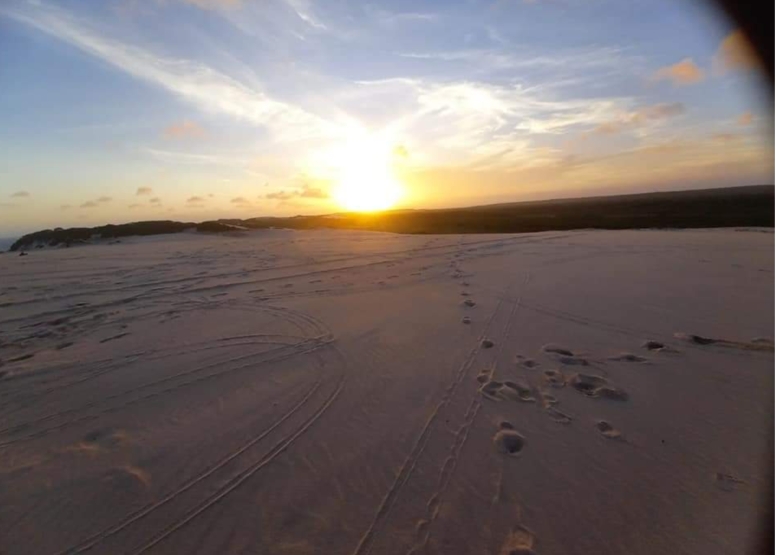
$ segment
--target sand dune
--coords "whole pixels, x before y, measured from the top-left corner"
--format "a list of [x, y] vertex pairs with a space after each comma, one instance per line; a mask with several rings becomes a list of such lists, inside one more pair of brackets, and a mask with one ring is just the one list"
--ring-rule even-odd
[[535, 554], [740, 554], [754, 534], [767, 479], [773, 412], [773, 234], [727, 230], [549, 232], [523, 235], [409, 236], [364, 232], [266, 230], [217, 236], [182, 234], [0, 257], [0, 554], [148, 553]]

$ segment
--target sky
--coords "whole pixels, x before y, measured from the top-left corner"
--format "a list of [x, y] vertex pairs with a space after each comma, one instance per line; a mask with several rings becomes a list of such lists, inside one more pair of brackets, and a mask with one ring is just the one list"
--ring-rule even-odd
[[329, 213], [345, 209], [449, 207], [552, 198], [769, 183], [774, 181], [772, 96], [739, 29], [706, 3], [686, 0], [454, 0], [373, 2], [350, 0], [3, 0], [0, 11], [0, 237], [51, 227], [89, 226], [152, 219], [199, 221], [216, 218]]

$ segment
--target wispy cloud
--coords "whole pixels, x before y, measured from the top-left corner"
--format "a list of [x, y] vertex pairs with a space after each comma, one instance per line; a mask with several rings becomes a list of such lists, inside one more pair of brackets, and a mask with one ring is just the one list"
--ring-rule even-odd
[[231, 167], [241, 166], [245, 163], [244, 159], [231, 156], [223, 156], [215, 154], [203, 154], [148, 148], [143, 148], [142, 150], [156, 159], [163, 162], [177, 164], [204, 165], [217, 165]]
[[705, 72], [690, 58], [685, 58], [679, 62], [659, 69], [653, 74], [652, 79], [655, 82], [667, 80], [678, 86], [694, 84], [702, 81], [705, 77]]
[[139, 196], [150, 195], [154, 192], [153, 191], [151, 187], [139, 187], [138, 189], [137, 187], [136, 195]]
[[72, 208], [72, 205], [68, 204], [62, 204], [64, 205], [60, 205], [60, 209], [63, 210], [68, 210]]
[[[456, 63], [466, 66], [477, 72], [485, 72], [507, 70], [539, 70], [552, 71], [554, 76], [559, 78], [563, 74], [583, 75], [587, 72], [616, 71], [624, 73], [635, 71], [642, 61], [621, 47], [604, 47], [565, 49], [555, 51], [551, 54], [533, 52], [507, 47], [502, 48], [486, 48], [423, 52], [409, 52], [399, 53], [402, 57], [441, 62]], [[505, 44], [505, 39], [500, 38], [501, 43]]]
[[18, 191], [10, 195], [12, 199], [13, 198], [28, 198], [32, 195], [27, 191]]
[[131, 209], [139, 208], [143, 206], [143, 205], [138, 203], [135, 203], [128, 205], [128, 208]]
[[97, 199], [96, 198], [96, 202], [101, 203], [108, 203], [112, 201], [113, 200], [112, 197], [106, 196], [102, 196]]
[[154, 197], [150, 199], [149, 198], [149, 203], [155, 205], [160, 205], [162, 202], [160, 198], [158, 197]]
[[[103, 35], [60, 9], [37, 3], [24, 10], [0, 9], [5, 14], [70, 44], [93, 56], [114, 66], [128, 74], [158, 86], [204, 111], [227, 115], [243, 121], [268, 128], [278, 140], [299, 140], [305, 138], [325, 136], [336, 132], [336, 126], [298, 107], [272, 98], [263, 92], [202, 63], [162, 56], [144, 48], [128, 44]], [[297, 6], [296, 11], [300, 14], [301, 7]]]
[[662, 121], [681, 115], [685, 112], [685, 106], [681, 103], [662, 103], [640, 107], [635, 110], [617, 114], [614, 118], [599, 125], [593, 131], [602, 134], [614, 134]]
[[86, 201], [80, 205], [80, 208], [85, 209], [97, 208], [99, 205], [97, 202], [93, 201]]
[[301, 20], [313, 28], [320, 30], [327, 30], [328, 28], [317, 16], [313, 11], [311, 2], [308, 0], [285, 0], [286, 3]]
[[737, 123], [742, 126], [747, 126], [753, 124], [754, 118], [753, 113], [748, 111], [741, 114], [737, 119]]

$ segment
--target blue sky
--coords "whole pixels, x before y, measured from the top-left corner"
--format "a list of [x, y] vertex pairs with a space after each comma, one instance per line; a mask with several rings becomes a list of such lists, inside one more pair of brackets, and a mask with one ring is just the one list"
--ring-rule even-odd
[[179, 0], [35, 1], [7, 0], [0, 7], [0, 226], [0, 236], [41, 228], [167, 218], [182, 220], [330, 212], [343, 208], [343, 196], [370, 196], [390, 181], [398, 187], [396, 206], [437, 207], [544, 198], [773, 182], [772, 114], [762, 95], [763, 84], [739, 31], [703, 2], [647, 0], [496, 0], [363, 2], [339, 0]]

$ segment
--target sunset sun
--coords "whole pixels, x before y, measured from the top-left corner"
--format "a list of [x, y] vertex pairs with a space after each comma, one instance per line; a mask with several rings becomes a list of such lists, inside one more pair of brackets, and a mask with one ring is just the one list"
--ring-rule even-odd
[[366, 212], [385, 210], [393, 207], [403, 196], [403, 187], [394, 174], [391, 145], [372, 137], [362, 137], [358, 140], [350, 141], [332, 154], [332, 162], [337, 170], [336, 183], [332, 192], [334, 199], [340, 207], [346, 210]]

